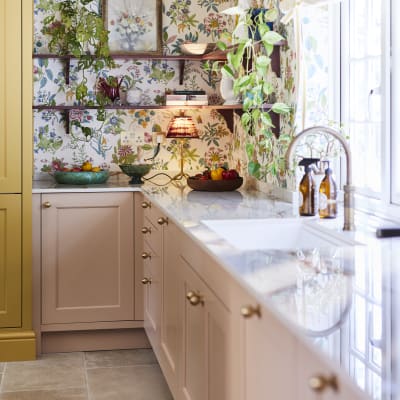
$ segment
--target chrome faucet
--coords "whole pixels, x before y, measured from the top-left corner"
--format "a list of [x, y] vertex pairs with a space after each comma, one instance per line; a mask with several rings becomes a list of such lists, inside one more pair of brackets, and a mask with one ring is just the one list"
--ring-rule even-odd
[[354, 218], [354, 186], [352, 186], [352, 173], [351, 152], [348, 144], [342, 135], [332, 128], [320, 126], [315, 126], [304, 130], [294, 137], [287, 150], [286, 155], [286, 168], [293, 169], [293, 162], [294, 152], [300, 139], [310, 134], [323, 133], [332, 136], [340, 142], [345, 152], [346, 158], [347, 173], [346, 176], [346, 183], [343, 188], [344, 188], [344, 225], [343, 230], [348, 231], [355, 231]]

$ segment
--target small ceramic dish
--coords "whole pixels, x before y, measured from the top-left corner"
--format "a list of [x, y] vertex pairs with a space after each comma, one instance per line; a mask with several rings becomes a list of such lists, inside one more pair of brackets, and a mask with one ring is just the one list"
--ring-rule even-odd
[[180, 47], [182, 53], [188, 55], [201, 55], [206, 54], [214, 50], [215, 50], [215, 43], [182, 43]]

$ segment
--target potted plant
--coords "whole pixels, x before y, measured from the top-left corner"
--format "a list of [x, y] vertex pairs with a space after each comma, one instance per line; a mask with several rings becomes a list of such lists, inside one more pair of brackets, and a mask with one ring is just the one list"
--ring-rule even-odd
[[[223, 12], [232, 15], [237, 15], [238, 22], [234, 31], [224, 36], [225, 41], [218, 42], [219, 49], [227, 52], [227, 63], [220, 68], [223, 75], [233, 80], [233, 88], [235, 95], [242, 97], [243, 111], [241, 122], [243, 127], [247, 133], [252, 134], [256, 131], [267, 137], [273, 137], [272, 131], [273, 125], [270, 114], [271, 111], [279, 114], [288, 112], [290, 109], [285, 103], [275, 102], [270, 109], [266, 109], [265, 105], [270, 102], [274, 92], [274, 86], [266, 79], [271, 66], [271, 57], [274, 45], [285, 39], [281, 35], [271, 29], [271, 23], [277, 19], [279, 12], [275, 8], [259, 11], [261, 3], [252, 1], [252, 7], [244, 9], [237, 6], [226, 10]], [[233, 44], [228, 47], [226, 42]]]
[[[78, 59], [78, 67], [83, 73], [83, 78], [77, 85], [75, 91], [77, 102], [83, 102], [87, 101], [88, 91], [87, 80], [83, 71], [91, 69], [96, 73], [105, 67], [114, 67], [114, 62], [109, 53], [108, 38], [108, 31], [105, 29], [103, 20], [100, 14], [89, 7], [92, 0], [65, 0], [61, 1], [53, 0], [40, 0], [38, 6], [49, 14], [43, 21], [42, 33], [49, 37], [49, 50], [58, 55], [72, 55]], [[90, 100], [87, 104], [91, 104]]]

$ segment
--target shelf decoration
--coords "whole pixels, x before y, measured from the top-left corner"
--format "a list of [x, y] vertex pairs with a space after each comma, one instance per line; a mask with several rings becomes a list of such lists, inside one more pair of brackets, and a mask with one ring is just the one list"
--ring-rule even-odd
[[43, 26], [41, 32], [49, 38], [49, 50], [62, 58], [65, 58], [66, 84], [69, 84], [69, 72], [71, 55], [78, 59], [78, 67], [83, 72], [83, 76], [80, 82], [76, 85], [75, 92], [76, 98], [78, 102], [84, 102], [88, 95], [87, 81], [84, 72], [89, 69], [97, 72], [106, 67], [110, 68], [114, 66], [114, 62], [109, 53], [108, 38], [108, 33], [104, 26], [102, 17], [88, 6], [89, 0], [65, 0], [61, 2], [54, 0], [41, 0], [41, 7], [47, 11], [47, 15], [43, 22]]
[[162, 6], [162, 0], [103, 0], [103, 6], [105, 26], [109, 33], [109, 45], [111, 54], [126, 54], [139, 53], [145, 55], [160, 55], [162, 52], [161, 33], [162, 29], [162, 16], [161, 12]]

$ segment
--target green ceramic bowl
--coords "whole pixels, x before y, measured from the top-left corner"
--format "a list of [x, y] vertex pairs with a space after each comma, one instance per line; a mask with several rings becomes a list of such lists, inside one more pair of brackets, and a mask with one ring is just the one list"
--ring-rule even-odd
[[152, 164], [121, 164], [123, 165], [119, 165], [119, 166], [123, 173], [131, 177], [130, 184], [142, 184], [144, 183], [142, 179], [141, 178], [148, 173], [152, 167]]
[[86, 171], [72, 172], [56, 171], [53, 175], [57, 183], [63, 184], [76, 185], [101, 184], [107, 181], [109, 174], [109, 170], [102, 170], [104, 171], [94, 172]]

